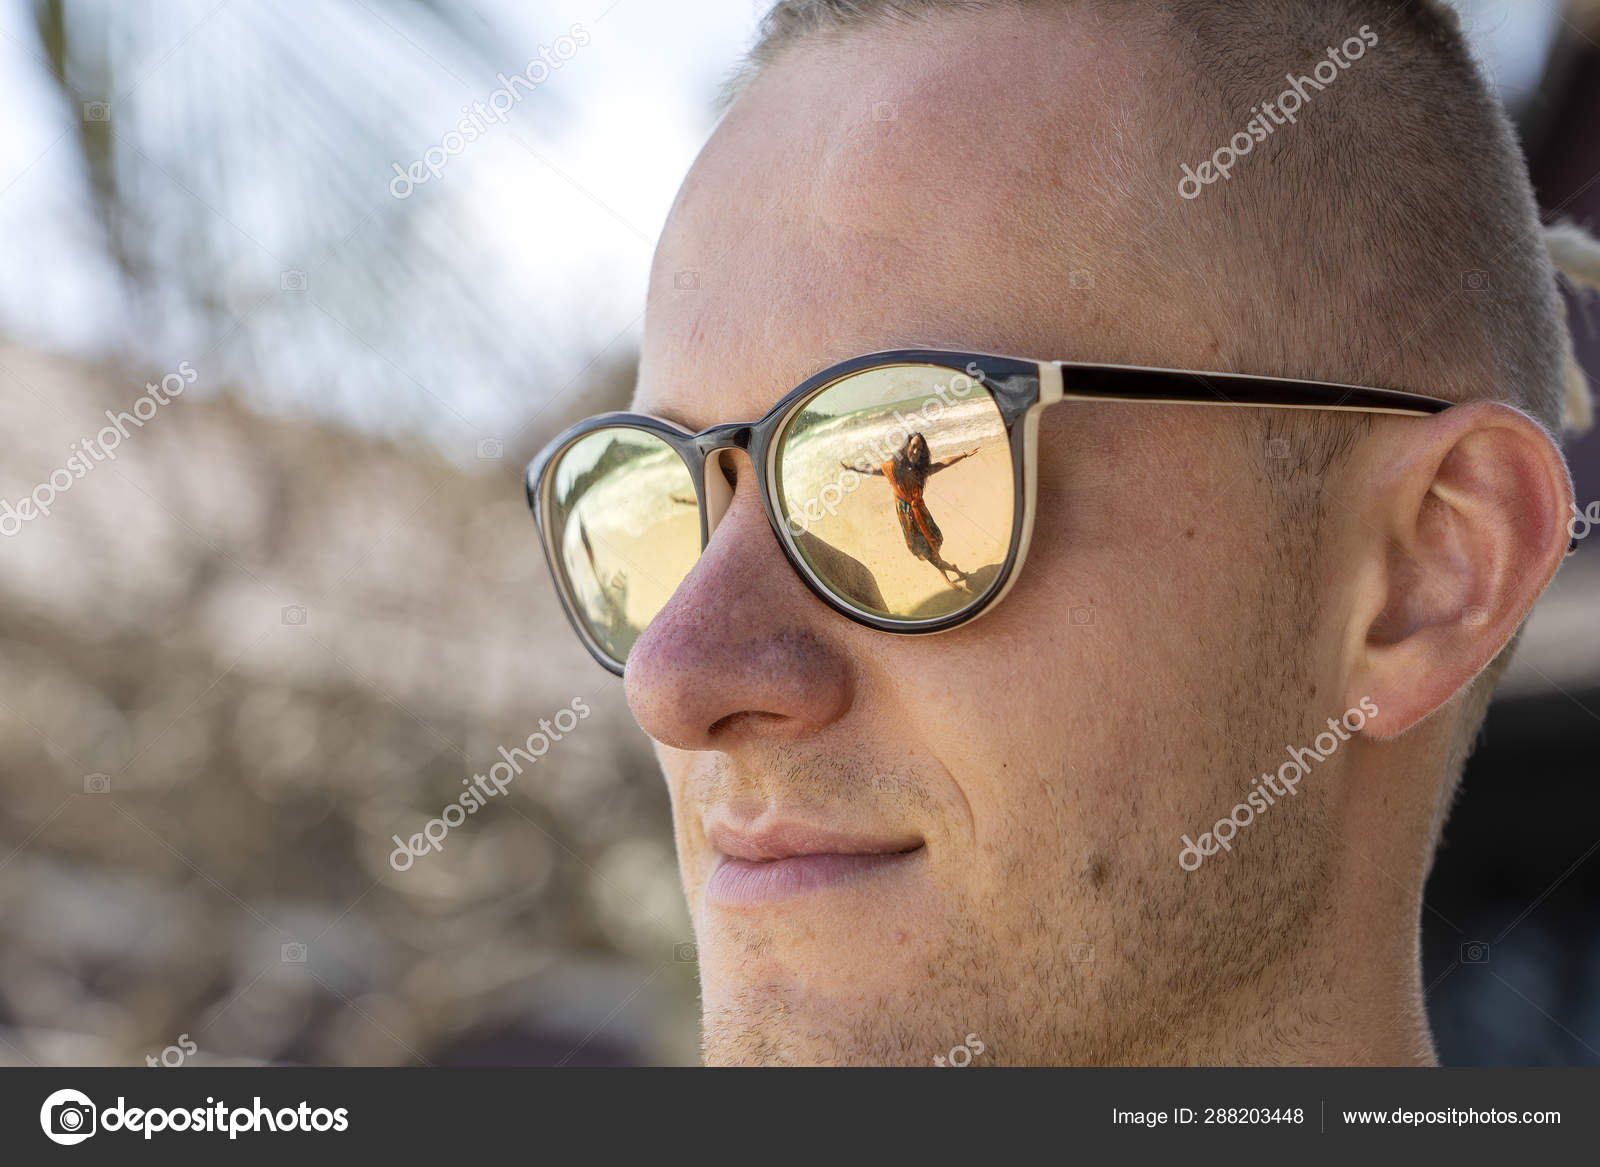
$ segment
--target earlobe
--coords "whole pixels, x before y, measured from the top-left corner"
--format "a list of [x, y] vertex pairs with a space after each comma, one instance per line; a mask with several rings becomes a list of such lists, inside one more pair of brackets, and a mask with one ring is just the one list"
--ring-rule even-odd
[[1384, 738], [1403, 732], [1442, 707], [1487, 666], [1514, 635], [1567, 552], [1571, 484], [1562, 455], [1545, 431], [1528, 416], [1500, 403], [1476, 402], [1457, 406], [1431, 419], [1389, 427], [1375, 435], [1373, 471], [1362, 481], [1364, 529], [1358, 539], [1366, 566], [1358, 565], [1356, 610], [1350, 645], [1357, 662], [1349, 677], [1350, 693], [1372, 696], [1385, 714], [1369, 731]]

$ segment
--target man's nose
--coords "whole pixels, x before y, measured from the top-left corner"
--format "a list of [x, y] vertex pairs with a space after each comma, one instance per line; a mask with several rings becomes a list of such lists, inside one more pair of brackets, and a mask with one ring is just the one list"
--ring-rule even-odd
[[852, 701], [853, 672], [833, 623], [843, 620], [807, 590], [787, 561], [767, 521], [752, 481], [753, 469], [741, 453], [739, 485], [693, 570], [629, 651], [625, 675], [626, 695], [637, 722], [658, 742], [682, 750], [726, 750], [747, 739], [797, 740], [843, 717]]

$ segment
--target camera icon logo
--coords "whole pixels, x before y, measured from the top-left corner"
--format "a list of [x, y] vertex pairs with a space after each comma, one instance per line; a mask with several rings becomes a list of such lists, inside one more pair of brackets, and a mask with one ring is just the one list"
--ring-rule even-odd
[[1288, 440], [1284, 438], [1272, 438], [1267, 441], [1265, 448], [1266, 456], [1272, 459], [1287, 459], [1290, 455], [1290, 446]]
[[1069, 945], [1069, 958], [1072, 963], [1086, 963], [1093, 962], [1095, 958], [1095, 947], [1092, 943], [1079, 942]]
[[1093, 270], [1089, 269], [1076, 269], [1068, 272], [1068, 283], [1070, 289], [1080, 291], [1093, 289], [1095, 285]]
[[674, 959], [680, 963], [696, 963], [698, 959], [697, 946], [691, 942], [677, 943], [674, 948]]
[[872, 116], [874, 121], [884, 122], [897, 120], [898, 114], [898, 107], [894, 102], [878, 101], [872, 107]]
[[281, 962], [286, 963], [305, 963], [307, 958], [307, 947], [305, 943], [296, 941], [285, 943], [281, 946]]
[[41, 1107], [40, 1120], [43, 1131], [50, 1140], [61, 1145], [76, 1145], [95, 1134], [97, 1126], [97, 1111], [94, 1103], [83, 1093], [70, 1089], [61, 1089], [48, 1096]]
[[109, 794], [111, 785], [110, 777], [103, 773], [94, 773], [84, 776], [84, 794]]
[[1475, 941], [1462, 943], [1460, 950], [1460, 961], [1464, 964], [1488, 964], [1490, 960], [1490, 946], [1487, 942]]
[[83, 120], [87, 122], [108, 122], [110, 118], [110, 108], [109, 103], [102, 101], [83, 102]]
[[1490, 284], [1490, 273], [1482, 270], [1473, 270], [1462, 273], [1462, 290], [1470, 292], [1481, 292], [1489, 290]]
[[685, 271], [677, 271], [674, 275], [674, 288], [678, 290], [698, 290], [700, 286], [700, 273], [696, 271]]
[[291, 605], [283, 608], [281, 612], [282, 623], [287, 626], [304, 626], [307, 622], [307, 610], [301, 605]]
[[504, 450], [503, 443], [499, 438], [481, 438], [477, 444], [476, 457], [480, 460], [497, 460], [503, 457]]
[[280, 287], [282, 291], [293, 293], [303, 293], [307, 291], [308, 284], [306, 272], [296, 269], [292, 269], [280, 273]]
[[1095, 624], [1095, 609], [1091, 606], [1080, 605], [1072, 607], [1069, 611], [1069, 619], [1072, 626], [1089, 626]]

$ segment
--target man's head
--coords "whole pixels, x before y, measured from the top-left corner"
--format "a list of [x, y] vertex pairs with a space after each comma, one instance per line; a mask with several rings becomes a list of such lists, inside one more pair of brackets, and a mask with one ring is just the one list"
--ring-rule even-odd
[[[799, 0], [778, 6], [728, 111], [685, 183], [657, 252], [636, 406], [695, 428], [756, 418], [809, 373], [859, 352], [922, 347], [1337, 380], [1407, 389], [1467, 403], [1429, 420], [1149, 405], [1067, 403], [1043, 415], [1034, 539], [1021, 579], [985, 618], [940, 636], [891, 636], [847, 622], [818, 601], [789, 569], [762, 513], [749, 460], [728, 459], [733, 498], [693, 571], [631, 649], [625, 683], [636, 717], [658, 743], [700, 955], [709, 1061], [928, 1062], [975, 1034], [992, 1062], [1419, 1060], [1432, 1055], [1419, 1007], [1415, 926], [1436, 827], [1486, 694], [1477, 679], [1511, 638], [1560, 561], [1570, 487], [1548, 432], [1560, 422], [1566, 337], [1519, 155], [1448, 23], [1427, 4], [1367, 3], [890, 3]], [[1250, 129], [1260, 107], [1305, 76], [1295, 120]], [[827, 854], [777, 879], [762, 862], [792, 853]], [[1215, 179], [1188, 198], [1184, 167]]]

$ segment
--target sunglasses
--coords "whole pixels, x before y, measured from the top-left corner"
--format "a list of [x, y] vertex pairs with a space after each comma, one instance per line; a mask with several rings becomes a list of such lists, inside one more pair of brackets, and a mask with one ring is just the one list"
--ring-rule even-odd
[[1440, 413], [1453, 403], [1404, 392], [1320, 382], [1109, 365], [1038, 361], [964, 352], [914, 349], [879, 352], [834, 364], [802, 382], [755, 423], [722, 424], [694, 434], [664, 419], [621, 411], [581, 421], [552, 440], [526, 469], [527, 494], [567, 617], [593, 657], [621, 676], [630, 648], [688, 575], [732, 500], [735, 450], [745, 450], [757, 472], [756, 488], [771, 529], [797, 575], [826, 605], [862, 626], [898, 634], [939, 633], [975, 619], [1003, 598], [1025, 562], [1034, 520], [1040, 409], [1064, 401], [1105, 401], [1305, 409], [1419, 416]]

